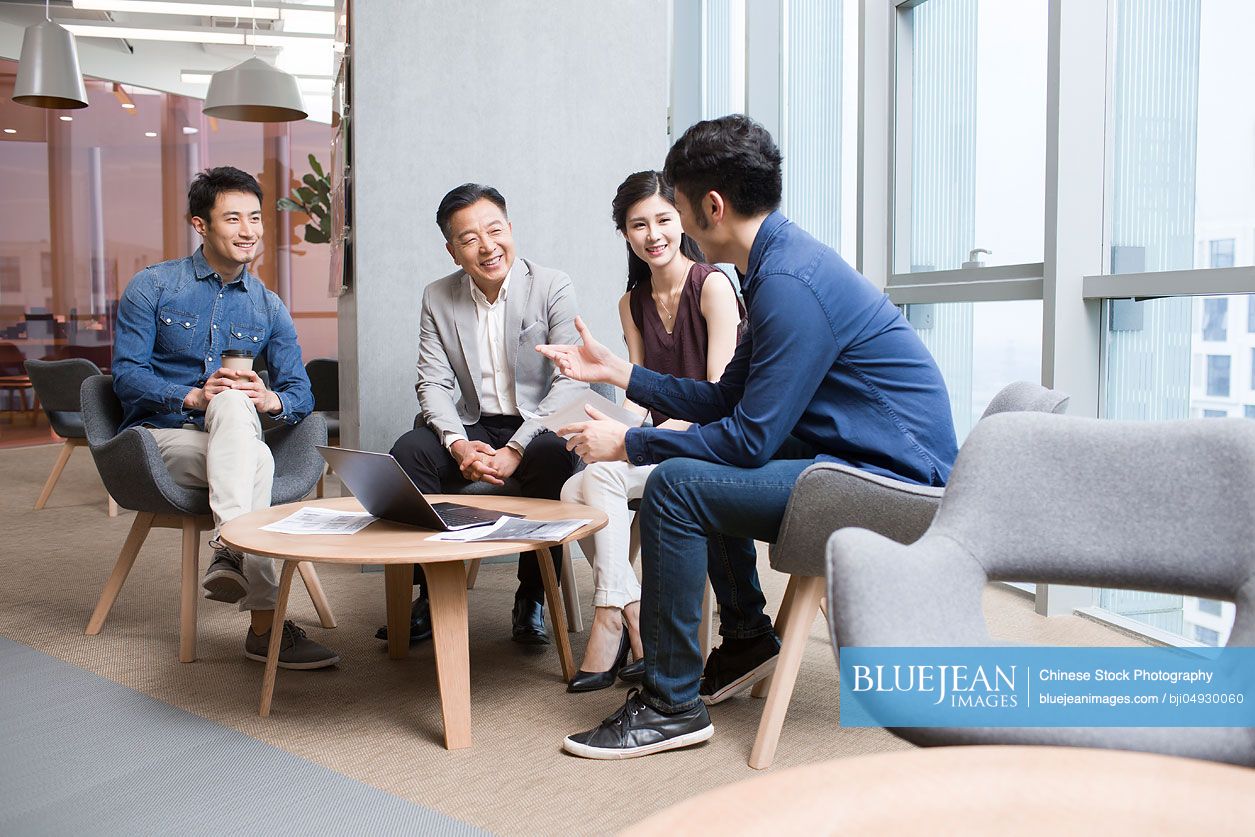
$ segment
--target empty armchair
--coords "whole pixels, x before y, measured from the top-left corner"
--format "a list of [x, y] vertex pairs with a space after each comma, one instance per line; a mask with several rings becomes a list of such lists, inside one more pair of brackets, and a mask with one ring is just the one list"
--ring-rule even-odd
[[[340, 443], [338, 360], [323, 358], [314, 358], [304, 365], [310, 381], [315, 411], [322, 414], [327, 426], [327, 444], [338, 447]], [[324, 475], [320, 475], [316, 488], [316, 497], [323, 498], [325, 490], [325, 468]]]
[[[1165, 422], [1123, 422], [1031, 414], [1009, 414], [978, 423], [962, 449], [935, 520], [920, 540], [908, 546], [859, 528], [836, 532], [827, 548], [831, 632], [836, 646], [991, 645], [980, 602], [987, 581], [1010, 580], [1134, 589], [1230, 600], [1238, 605], [1229, 645], [1255, 646], [1255, 435], [1255, 423], [1243, 419]], [[1029, 744], [1107, 747], [1255, 765], [1255, 730], [1224, 728], [904, 728], [891, 731], [915, 744]]]
[[[776, 544], [770, 550], [770, 563], [775, 570], [791, 575], [777, 618], [776, 629], [783, 643], [773, 675], [755, 685], [754, 696], [768, 695], [749, 764], [758, 770], [771, 766], [797, 675], [805, 644], [823, 596], [827, 541], [832, 532], [851, 526], [872, 530], [898, 543], [912, 543], [929, 527], [942, 497], [943, 489], [902, 482], [833, 463], [820, 463], [805, 469], [794, 486]], [[997, 413], [1019, 411], [1062, 413], [1066, 408], [1069, 396], [1033, 383], [1015, 382], [998, 391], [981, 420]]]
[[[180, 662], [193, 662], [196, 656], [196, 614], [198, 597], [200, 532], [214, 528], [207, 491], [176, 484], [165, 465], [152, 435], [135, 426], [118, 434], [123, 409], [107, 376], [94, 376], [82, 382], [81, 401], [88, 444], [106, 488], [122, 507], [139, 512], [86, 628], [85, 634], [98, 635], [151, 527], [182, 529], [182, 559], [180, 607]], [[276, 505], [297, 501], [308, 495], [321, 475], [323, 461], [313, 446], [326, 443], [325, 423], [319, 414], [312, 414], [297, 425], [276, 427], [265, 432], [265, 441], [272, 451], [275, 467], [271, 501]], [[313, 567], [302, 563], [301, 573], [324, 628], [336, 625]]]
[[[100, 369], [89, 360], [77, 358], [51, 361], [25, 360], [25, 368], [38, 399], [44, 410], [53, 431], [64, 440], [61, 450], [49, 476], [34, 506], [36, 510], [44, 508], [75, 448], [88, 445], [81, 411], [80, 392], [82, 382], [92, 376], [100, 375]], [[110, 517], [116, 516], [119, 510], [111, 494], [108, 499], [108, 512]]]

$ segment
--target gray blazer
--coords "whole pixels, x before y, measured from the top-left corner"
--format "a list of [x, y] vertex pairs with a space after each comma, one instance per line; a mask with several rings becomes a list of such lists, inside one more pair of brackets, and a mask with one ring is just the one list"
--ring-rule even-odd
[[[476, 313], [467, 275], [459, 270], [428, 285], [423, 293], [416, 388], [422, 420], [443, 438], [445, 432], [465, 435], [465, 426], [480, 421], [481, 407], [479, 390], [481, 371], [478, 349]], [[575, 344], [579, 339], [574, 325], [576, 306], [571, 280], [566, 274], [520, 259], [506, 299], [505, 324], [507, 358], [514, 371], [514, 398], [519, 407], [544, 416], [588, 385], [557, 374], [551, 363], [533, 348], [544, 343]], [[525, 421], [511, 439], [524, 447], [545, 428], [537, 421]]]

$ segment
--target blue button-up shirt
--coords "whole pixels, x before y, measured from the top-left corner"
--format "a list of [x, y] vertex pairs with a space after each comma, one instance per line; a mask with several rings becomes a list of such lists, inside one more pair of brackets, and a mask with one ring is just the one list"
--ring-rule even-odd
[[809, 444], [825, 459], [918, 484], [939, 486], [945, 483], [957, 452], [949, 399], [939, 368], [910, 325], [879, 289], [849, 266], [836, 252], [813, 238], [776, 211], [767, 217], [755, 237], [741, 284], [748, 317], [745, 333], [719, 382], [678, 379], [635, 366], [626, 395], [637, 404], [695, 423], [687, 432], [635, 427], [626, 433], [627, 459], [634, 464], [656, 463], [672, 457], [686, 457], [747, 468], [764, 466], [791, 435]]
[[139, 272], [129, 283], [119, 304], [112, 367], [114, 389], [125, 409], [121, 429], [140, 424], [161, 428], [179, 427], [189, 422], [203, 428], [204, 412], [187, 410], [182, 403], [191, 390], [201, 386], [221, 365], [221, 352], [230, 349], [246, 350], [266, 360], [272, 390], [277, 394], [283, 409], [273, 418], [293, 425], [299, 422], [313, 410], [313, 398], [293, 322], [281, 300], [245, 268], [235, 280], [224, 284], [198, 249], [192, 256], [153, 265]]

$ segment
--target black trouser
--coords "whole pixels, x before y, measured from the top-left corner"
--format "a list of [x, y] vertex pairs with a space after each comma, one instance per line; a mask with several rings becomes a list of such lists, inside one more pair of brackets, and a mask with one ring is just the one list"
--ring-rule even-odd
[[[439, 435], [427, 426], [406, 432], [394, 445], [390, 452], [422, 492], [428, 494], [457, 492], [469, 483], [462, 476], [455, 460], [442, 444]], [[511, 477], [520, 484], [520, 496], [558, 500], [565, 481], [575, 472], [579, 457], [565, 449], [566, 440], [546, 430], [537, 436], [527, 445], [520, 464]], [[495, 448], [503, 447], [522, 424], [521, 417], [504, 415], [492, 416], [484, 415], [478, 423], [464, 427], [467, 439], [484, 442]], [[519, 581], [518, 596], [543, 604], [544, 590], [535, 551], [520, 555], [517, 576]], [[425, 595], [425, 578], [421, 565], [414, 565], [414, 583], [421, 585], [420, 595]], [[561, 578], [561, 546], [551, 548], [555, 570]]]

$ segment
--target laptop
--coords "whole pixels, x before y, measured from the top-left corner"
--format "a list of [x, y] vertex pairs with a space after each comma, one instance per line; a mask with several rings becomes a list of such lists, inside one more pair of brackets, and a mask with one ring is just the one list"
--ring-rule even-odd
[[452, 531], [496, 522], [501, 516], [520, 517], [514, 514], [447, 502], [431, 504], [390, 454], [319, 445], [315, 447], [337, 475], [350, 489], [366, 511], [376, 517], [413, 526], [442, 531]]

